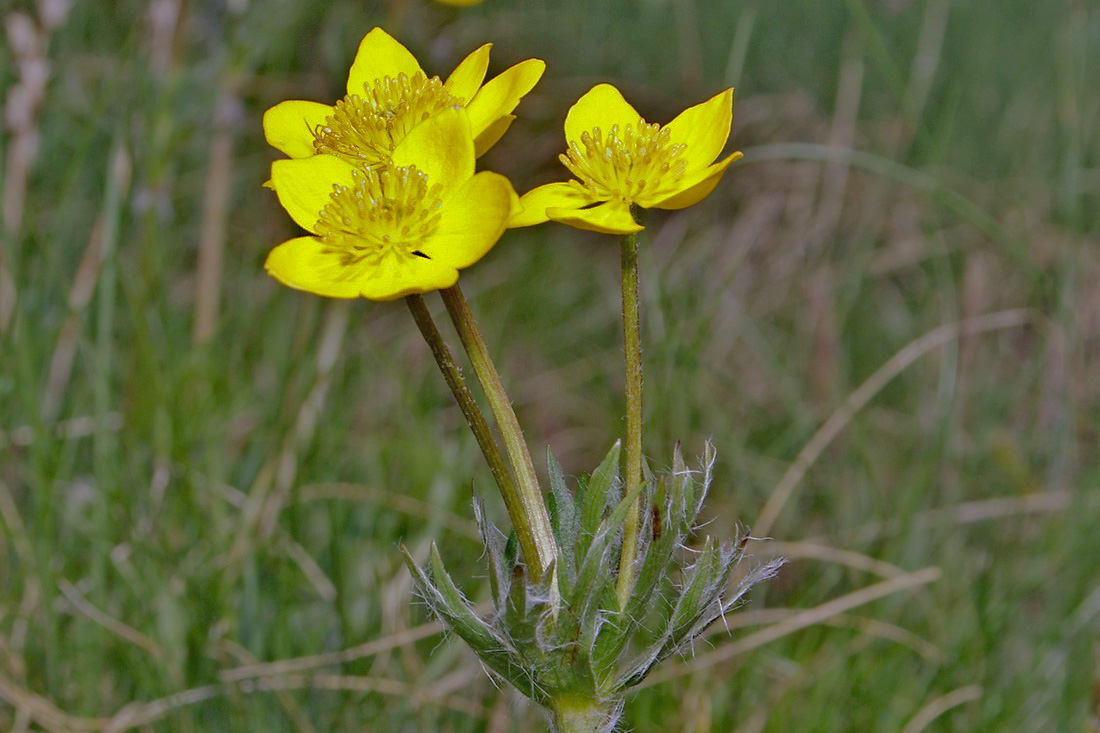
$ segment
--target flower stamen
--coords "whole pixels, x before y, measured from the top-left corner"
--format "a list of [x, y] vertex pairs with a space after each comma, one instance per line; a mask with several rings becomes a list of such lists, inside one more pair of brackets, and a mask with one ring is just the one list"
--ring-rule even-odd
[[613, 125], [605, 136], [600, 127], [582, 133], [579, 140], [569, 141], [569, 149], [558, 157], [564, 166], [579, 180], [579, 184], [598, 199], [606, 200], [615, 198], [633, 200], [643, 193], [650, 193], [673, 187], [684, 174], [687, 165], [682, 155], [687, 145], [670, 143], [670, 132], [657, 124], [648, 124], [640, 118], [637, 124]]
[[464, 100], [453, 96], [446, 90], [438, 76], [428, 77], [422, 73], [411, 76], [401, 73], [395, 78], [388, 76], [363, 86], [363, 94], [350, 94], [336, 102], [332, 115], [312, 130], [315, 152], [319, 154], [334, 154], [354, 164], [376, 165], [389, 158], [395, 146], [418, 124], [444, 108], [464, 105]]
[[428, 176], [414, 166], [402, 167], [385, 164], [375, 168], [359, 168], [352, 173], [353, 180], [350, 186], [335, 185], [328, 204], [319, 213], [315, 230], [325, 252], [338, 255], [339, 273], [332, 273], [337, 280], [353, 279], [366, 267], [380, 267], [401, 268], [412, 257], [429, 258], [419, 248], [439, 228], [442, 186], [429, 184]]

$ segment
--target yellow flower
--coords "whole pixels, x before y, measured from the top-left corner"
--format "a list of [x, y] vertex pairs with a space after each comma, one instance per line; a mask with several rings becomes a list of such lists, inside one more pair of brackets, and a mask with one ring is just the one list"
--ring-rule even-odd
[[453, 286], [460, 270], [473, 264], [489, 251], [503, 233], [517, 200], [508, 179], [492, 172], [475, 173], [475, 148], [467, 112], [449, 108], [416, 127], [395, 146], [391, 160], [373, 167], [355, 165], [336, 155], [321, 154], [306, 158], [278, 160], [272, 164], [271, 185], [290, 217], [312, 234], [285, 241], [270, 253], [264, 266], [270, 274], [289, 287], [335, 298], [364, 298], [382, 301]]
[[553, 220], [583, 229], [606, 233], [625, 234], [642, 230], [630, 213], [631, 204], [646, 208], [680, 209], [698, 202], [712, 191], [731, 163], [742, 156], [738, 151], [714, 163], [727, 141], [732, 123], [733, 89], [728, 89], [705, 102], [687, 109], [665, 126], [647, 123], [611, 84], [599, 84], [580, 98], [569, 110], [564, 125], [568, 150], [558, 158], [578, 180], [539, 186], [520, 198], [522, 210], [509, 225], [514, 227], [527, 226]]
[[511, 112], [540, 79], [546, 63], [535, 58], [518, 63], [484, 84], [491, 44], [484, 44], [464, 59], [444, 82], [437, 76], [427, 77], [414, 56], [402, 45], [380, 28], [374, 28], [363, 38], [349, 73], [346, 96], [333, 106], [307, 101], [285, 101], [266, 111], [263, 122], [267, 142], [292, 158], [303, 158], [318, 154], [332, 154], [359, 165], [376, 165], [387, 160], [395, 147], [415, 126], [437, 112], [454, 106], [465, 107], [469, 115], [478, 157], [498, 141], [515, 118]]

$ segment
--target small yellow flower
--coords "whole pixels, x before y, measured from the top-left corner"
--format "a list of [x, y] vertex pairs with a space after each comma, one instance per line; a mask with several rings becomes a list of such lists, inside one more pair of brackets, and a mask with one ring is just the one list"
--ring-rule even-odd
[[738, 151], [714, 163], [727, 141], [732, 123], [733, 89], [727, 90], [698, 105], [687, 109], [665, 126], [647, 123], [611, 84], [599, 84], [580, 98], [569, 110], [564, 125], [568, 151], [558, 157], [577, 180], [540, 186], [521, 197], [522, 210], [509, 225], [514, 227], [527, 226], [553, 220], [583, 229], [606, 233], [625, 234], [642, 230], [630, 213], [631, 204], [646, 208], [680, 209], [698, 202], [712, 191], [731, 163], [743, 156]]
[[387, 160], [397, 144], [417, 125], [437, 112], [454, 106], [467, 108], [475, 140], [476, 155], [480, 156], [499, 140], [515, 118], [511, 112], [540, 79], [545, 69], [545, 62], [534, 58], [518, 63], [484, 84], [491, 44], [484, 44], [459, 63], [444, 83], [438, 76], [427, 77], [414, 56], [381, 28], [374, 28], [363, 38], [349, 73], [346, 96], [331, 106], [314, 102], [291, 100], [275, 105], [264, 114], [263, 124], [267, 142], [292, 158], [303, 158], [318, 154], [332, 154], [359, 165], [376, 165]]
[[467, 112], [449, 108], [412, 130], [393, 150], [391, 160], [372, 167], [355, 165], [338, 156], [326, 154], [277, 161], [272, 164], [271, 184], [284, 208], [299, 225], [311, 233], [279, 244], [269, 255], [264, 266], [271, 275], [289, 287], [333, 298], [364, 298], [382, 301], [453, 286], [460, 270], [473, 264], [488, 252], [501, 236], [516, 205], [516, 195], [508, 179], [491, 172], [475, 173], [475, 147]]

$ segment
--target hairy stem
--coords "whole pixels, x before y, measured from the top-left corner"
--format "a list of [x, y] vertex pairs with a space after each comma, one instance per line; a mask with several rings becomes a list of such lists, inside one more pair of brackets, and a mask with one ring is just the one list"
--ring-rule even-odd
[[[625, 366], [626, 412], [625, 469], [624, 495], [633, 490], [642, 482], [642, 408], [643, 382], [638, 285], [638, 254], [637, 233], [630, 233], [620, 237]], [[630, 508], [625, 524], [616, 591], [620, 608], [625, 608], [634, 581], [642, 496]]]
[[428, 345], [445, 380], [456, 400], [489, 466], [491, 472], [506, 502], [517, 493], [505, 461], [489, 426], [452, 355], [447, 344], [438, 330], [422, 296], [415, 293], [405, 298], [407, 304], [415, 322]]
[[621, 711], [621, 701], [615, 700], [600, 701], [586, 697], [567, 695], [560, 695], [551, 701], [553, 729], [556, 733], [602, 733], [613, 730]]
[[557, 555], [557, 547], [532, 460], [517, 418], [478, 326], [458, 285], [439, 291], [485, 393], [488, 403], [500, 429], [516, 480], [515, 492], [504, 497], [519, 543], [533, 580], [537, 583]]

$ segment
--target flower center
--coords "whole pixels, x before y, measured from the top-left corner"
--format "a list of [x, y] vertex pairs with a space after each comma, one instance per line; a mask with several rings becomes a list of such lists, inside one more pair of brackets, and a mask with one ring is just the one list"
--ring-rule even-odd
[[651, 193], [676, 183], [683, 175], [686, 168], [682, 155], [687, 145], [670, 143], [670, 132], [657, 124], [647, 124], [643, 118], [635, 125], [627, 124], [623, 129], [614, 124], [605, 136], [599, 126], [581, 134], [580, 141], [570, 141], [568, 151], [558, 157], [565, 167], [579, 179], [580, 185], [600, 199], [620, 198], [631, 201], [644, 193]]
[[441, 214], [441, 185], [429, 185], [428, 176], [414, 166], [402, 167], [384, 164], [376, 168], [359, 168], [353, 172], [353, 180], [350, 186], [335, 185], [329, 201], [319, 214], [315, 230], [326, 253], [337, 253], [341, 271], [334, 275], [339, 279], [354, 278], [365, 268], [388, 265], [397, 266], [411, 257], [428, 257], [419, 250], [423, 242], [437, 230]]
[[462, 106], [464, 101], [451, 95], [437, 76], [428, 78], [422, 73], [410, 77], [402, 72], [396, 79], [388, 76], [369, 84], [364, 84], [363, 95], [350, 94], [335, 103], [333, 114], [313, 130], [315, 152], [337, 155], [354, 164], [374, 165], [389, 158], [395, 146], [418, 124], [440, 110], [453, 106]]

